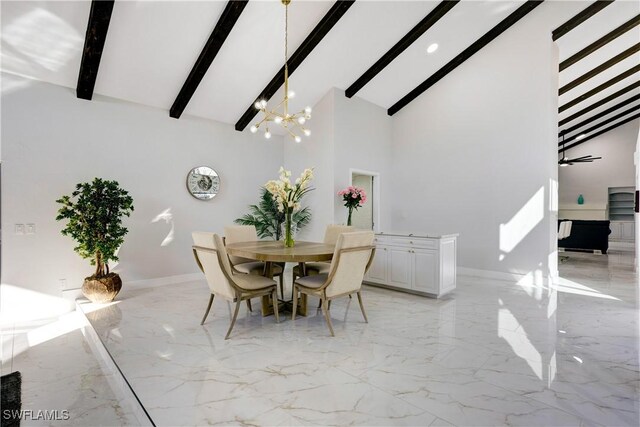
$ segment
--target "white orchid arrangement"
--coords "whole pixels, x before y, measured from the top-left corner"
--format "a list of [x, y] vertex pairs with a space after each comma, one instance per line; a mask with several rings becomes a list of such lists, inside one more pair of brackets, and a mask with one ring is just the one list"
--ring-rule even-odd
[[300, 200], [304, 195], [314, 189], [310, 186], [310, 182], [313, 178], [313, 169], [308, 168], [303, 171], [299, 178], [296, 179], [294, 184], [291, 183], [291, 172], [280, 167], [279, 173], [280, 175], [278, 180], [271, 180], [266, 183], [265, 187], [273, 196], [277, 203], [279, 212], [292, 212], [300, 209]]

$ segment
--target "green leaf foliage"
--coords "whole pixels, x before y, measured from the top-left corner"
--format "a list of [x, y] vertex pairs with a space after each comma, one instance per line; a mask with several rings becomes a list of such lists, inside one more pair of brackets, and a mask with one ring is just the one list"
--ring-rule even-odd
[[122, 216], [129, 216], [134, 209], [133, 200], [126, 191], [120, 188], [118, 182], [95, 178], [91, 183], [79, 183], [70, 196], [66, 195], [55, 201], [61, 205], [56, 220], [60, 221], [67, 220], [66, 226], [61, 233], [74, 239], [77, 245], [74, 249], [81, 257], [91, 259], [91, 265], [96, 265], [95, 276], [100, 277], [109, 273], [108, 262], [119, 260], [115, 253], [124, 241], [124, 237], [128, 231], [122, 224]]
[[[285, 220], [285, 213], [278, 211], [277, 203], [270, 192], [263, 187], [261, 190], [261, 196], [258, 205], [249, 205], [249, 213], [237, 219], [233, 222], [240, 225], [252, 225], [256, 227], [257, 234], [261, 238], [270, 238], [274, 240], [280, 240], [281, 236], [281, 226]], [[311, 221], [311, 213], [308, 206], [293, 213], [292, 218], [293, 223], [299, 231]]]

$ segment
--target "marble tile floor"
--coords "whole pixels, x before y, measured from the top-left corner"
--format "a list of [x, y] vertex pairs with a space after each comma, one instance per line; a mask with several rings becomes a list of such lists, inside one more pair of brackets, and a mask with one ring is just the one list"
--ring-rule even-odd
[[104, 358], [99, 356], [95, 343], [98, 339], [93, 340], [86, 334], [95, 332], [81, 312], [73, 312], [59, 317], [14, 323], [2, 322], [2, 375], [19, 370], [22, 376], [22, 409], [31, 413], [25, 413], [22, 424], [30, 426], [49, 425], [87, 426], [94, 425], [151, 425], [144, 411], [123, 382], [121, 373], [105, 363]]
[[345, 299], [334, 301], [331, 311], [337, 337], [330, 338], [321, 314], [312, 309], [308, 317], [276, 324], [273, 317], [262, 317], [256, 300], [253, 314], [244, 308], [230, 340], [223, 340], [231, 310], [225, 301], [214, 301], [213, 312], [203, 327], [199, 325], [209, 294], [204, 281], [152, 289], [126, 290], [115, 304], [86, 314], [156, 425], [546, 425], [639, 425], [638, 314], [638, 281], [628, 254], [599, 255], [566, 253], [570, 258], [560, 266], [563, 278], [555, 288], [528, 278], [517, 283], [460, 276], [457, 292], [440, 301], [367, 286], [363, 292], [370, 323], [365, 325], [356, 302]]

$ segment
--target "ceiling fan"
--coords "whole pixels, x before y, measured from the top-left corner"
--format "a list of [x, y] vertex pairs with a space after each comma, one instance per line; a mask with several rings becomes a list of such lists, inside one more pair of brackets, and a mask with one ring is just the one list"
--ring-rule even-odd
[[565, 154], [565, 148], [564, 144], [565, 132], [561, 130], [562, 144], [562, 158], [558, 161], [559, 167], [565, 167], [569, 165], [573, 165], [575, 163], [585, 163], [592, 162], [598, 159], [602, 159], [602, 157], [593, 157], [592, 155], [588, 155], [571, 159], [568, 158]]

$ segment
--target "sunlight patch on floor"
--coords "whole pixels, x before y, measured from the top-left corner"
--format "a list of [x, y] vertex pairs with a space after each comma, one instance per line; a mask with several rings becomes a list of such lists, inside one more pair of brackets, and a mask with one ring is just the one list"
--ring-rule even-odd
[[555, 287], [558, 292], [573, 294], [605, 299], [620, 301], [620, 299], [613, 296], [602, 293], [601, 292], [589, 287], [567, 279], [561, 277], [557, 279]]
[[541, 355], [525, 334], [510, 331], [521, 327], [520, 323], [508, 308], [502, 307], [498, 313], [498, 336], [506, 341], [510, 346], [515, 354], [526, 362], [537, 377], [541, 380], [543, 379], [542, 370], [543, 361]]
[[86, 326], [88, 325], [85, 316], [76, 311], [62, 316], [56, 321], [28, 332], [27, 337], [29, 347], [34, 347], [38, 345]]

